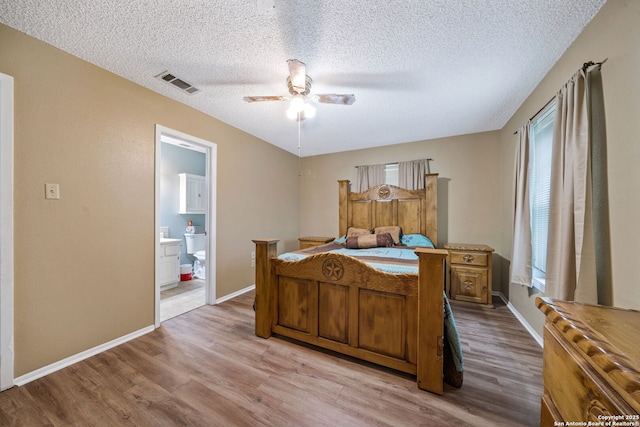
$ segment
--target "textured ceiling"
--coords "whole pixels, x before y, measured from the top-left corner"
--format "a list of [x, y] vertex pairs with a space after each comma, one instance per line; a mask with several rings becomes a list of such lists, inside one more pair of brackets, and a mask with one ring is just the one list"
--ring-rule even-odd
[[[298, 155], [298, 123], [286, 118], [287, 102], [245, 103], [243, 95], [287, 95], [287, 59], [296, 58], [306, 63], [307, 74], [313, 79], [312, 93], [355, 93], [356, 101], [352, 106], [317, 104], [316, 116], [301, 123], [301, 156], [306, 156], [500, 129], [602, 6], [605, 0], [333, 0], [301, 1], [267, 0], [239, 1], [217, 0], [169, 0], [147, 1], [115, 0], [0, 0], [0, 21], [125, 78], [192, 107], [288, 151]], [[154, 77], [166, 70], [202, 90], [191, 96]]]

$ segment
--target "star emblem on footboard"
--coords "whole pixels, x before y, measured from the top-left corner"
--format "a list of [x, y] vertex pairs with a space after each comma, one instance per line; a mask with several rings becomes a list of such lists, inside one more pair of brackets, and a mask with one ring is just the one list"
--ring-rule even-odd
[[325, 277], [329, 280], [335, 281], [340, 279], [344, 273], [344, 268], [340, 261], [335, 259], [327, 259], [323, 264], [322, 271]]
[[385, 186], [384, 186], [379, 189], [378, 194], [381, 199], [386, 199], [390, 197], [391, 192], [389, 188]]

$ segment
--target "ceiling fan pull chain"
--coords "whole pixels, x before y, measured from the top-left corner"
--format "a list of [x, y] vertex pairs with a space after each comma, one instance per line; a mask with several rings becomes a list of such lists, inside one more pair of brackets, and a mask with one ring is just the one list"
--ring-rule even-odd
[[301, 123], [301, 118], [300, 116], [302, 112], [298, 110], [298, 148], [298, 175], [300, 178], [301, 174]]

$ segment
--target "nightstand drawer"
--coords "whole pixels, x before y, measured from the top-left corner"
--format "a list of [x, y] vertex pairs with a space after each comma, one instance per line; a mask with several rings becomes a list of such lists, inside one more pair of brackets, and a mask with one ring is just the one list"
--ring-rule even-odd
[[451, 251], [451, 264], [461, 264], [477, 266], [482, 266], [484, 267], [488, 265], [488, 254], [485, 252], [469, 252]]

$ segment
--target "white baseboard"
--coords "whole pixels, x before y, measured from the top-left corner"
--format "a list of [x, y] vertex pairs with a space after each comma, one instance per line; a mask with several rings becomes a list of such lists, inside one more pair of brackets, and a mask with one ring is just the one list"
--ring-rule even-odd
[[59, 361], [36, 370], [21, 376], [14, 379], [14, 385], [21, 386], [42, 377], [81, 361], [107, 350], [134, 339], [153, 331], [155, 327], [151, 325], [121, 337], [82, 352]]
[[537, 333], [525, 319], [506, 298], [501, 292], [493, 292], [492, 294], [501, 298], [505, 303], [509, 309], [525, 328], [536, 341], [540, 347], [543, 347], [543, 340], [541, 336]]
[[221, 303], [227, 301], [245, 293], [251, 291], [255, 289], [255, 284], [254, 284], [225, 296], [218, 299], [216, 299], [215, 304]]

